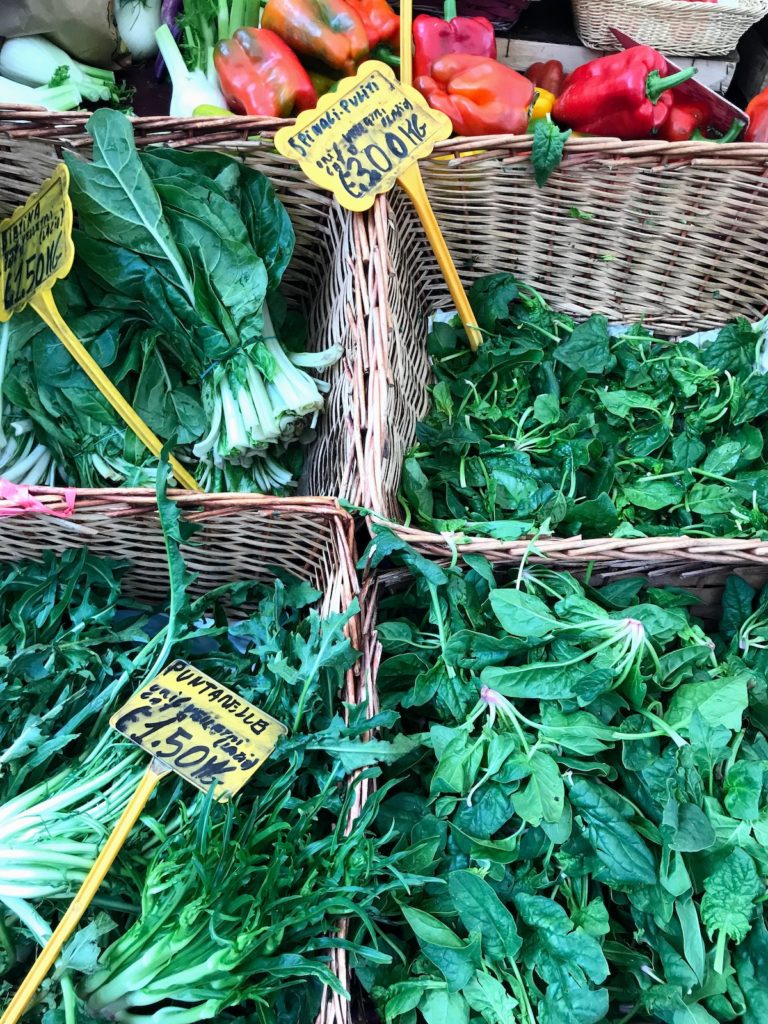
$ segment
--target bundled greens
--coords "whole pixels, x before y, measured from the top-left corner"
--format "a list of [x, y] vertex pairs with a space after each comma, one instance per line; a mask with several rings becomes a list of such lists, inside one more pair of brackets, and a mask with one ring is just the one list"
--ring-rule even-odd
[[[378, 679], [383, 713], [399, 714], [399, 724], [378, 734], [385, 740], [408, 738], [419, 745], [386, 771], [395, 787], [383, 802], [376, 824], [409, 869], [430, 881], [380, 905], [381, 926], [395, 954], [391, 967], [357, 963], [357, 973], [383, 1020], [397, 1024], [594, 1024], [598, 1021], [677, 1024], [763, 1023], [768, 1007], [766, 896], [768, 859], [768, 591], [758, 592], [736, 576], [727, 581], [720, 632], [708, 637], [694, 617], [689, 593], [628, 578], [593, 589], [564, 572], [533, 568], [506, 580], [480, 556], [469, 556], [467, 567], [441, 568], [407, 554], [412, 571], [381, 602], [379, 636], [385, 650]], [[396, 543], [382, 534], [379, 555]]]
[[[359, 657], [344, 632], [352, 609], [324, 617], [314, 608], [321, 594], [302, 581], [282, 575], [269, 584], [235, 581], [191, 599], [189, 589], [194, 580], [182, 561], [179, 544], [190, 541], [190, 527], [165, 495], [166, 464], [161, 465], [158, 496], [170, 572], [170, 599], [160, 605], [130, 598], [122, 586], [128, 563], [96, 557], [84, 548], [1, 569], [0, 582], [2, 693], [6, 712], [0, 724], [0, 999], [7, 1001], [80, 884], [145, 768], [146, 757], [108, 728], [108, 717], [119, 703], [172, 658], [183, 657], [287, 725], [289, 734], [236, 799], [224, 809], [171, 777], [163, 781], [85, 918], [26, 1018], [38, 1024], [84, 1024], [105, 1020], [159, 1024], [238, 1019], [309, 1024], [316, 1015], [323, 986], [345, 993], [329, 966], [330, 952], [339, 945], [356, 952], [363, 961], [389, 962], [377, 948], [371, 905], [389, 890], [402, 891], [406, 880], [397, 867], [400, 855], [382, 852], [383, 841], [366, 833], [387, 787], [356, 816], [357, 786], [379, 763], [399, 756], [409, 743], [369, 743], [365, 737], [381, 720], [366, 718], [364, 707], [343, 707], [339, 698], [346, 674]], [[348, 917], [359, 921], [365, 935], [354, 942], [341, 937], [341, 922]]]
[[[186, 153], [159, 147], [137, 154], [128, 120], [116, 111], [100, 110], [87, 123], [95, 145], [92, 163], [67, 154], [77, 226], [73, 234], [77, 256], [73, 273], [55, 287], [55, 299], [70, 325], [138, 413], [164, 441], [174, 440], [179, 457], [190, 465], [204, 489], [284, 492], [296, 485], [303, 443], [308, 441], [323, 404], [321, 384], [304, 369], [327, 367], [340, 356], [336, 348], [316, 355], [286, 351], [281, 341], [294, 347], [302, 343], [302, 329], [276, 290], [293, 251], [294, 235], [286, 213], [266, 178], [246, 165], [214, 152]], [[57, 467], [65, 482], [81, 486], [152, 485], [156, 463], [33, 311], [12, 318], [2, 388], [7, 401], [0, 427], [10, 437], [13, 422], [31, 423], [34, 437]], [[7, 458], [8, 475], [14, 480], [24, 474]], [[18, 456], [28, 464], [32, 457], [26, 450]], [[37, 477], [44, 468], [35, 460]]]
[[742, 318], [709, 335], [675, 342], [655, 337], [641, 325], [611, 329], [605, 317], [594, 315], [580, 324], [551, 308], [533, 289], [502, 273], [480, 279], [471, 290], [472, 306], [487, 337], [476, 355], [470, 354], [461, 328], [438, 322], [428, 340], [435, 378], [430, 413], [417, 427], [417, 443], [406, 456], [400, 497], [410, 522], [432, 530], [458, 530], [510, 540], [534, 532], [566, 535], [633, 537], [688, 534], [697, 536], [764, 535], [768, 527], [768, 457], [763, 440], [768, 418], [768, 377], [763, 374], [768, 323], [752, 326]]

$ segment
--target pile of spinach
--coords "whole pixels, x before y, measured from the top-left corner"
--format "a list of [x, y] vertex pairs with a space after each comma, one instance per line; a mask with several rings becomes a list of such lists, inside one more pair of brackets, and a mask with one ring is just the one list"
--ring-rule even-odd
[[[339, 945], [381, 965], [390, 958], [377, 948], [371, 905], [389, 890], [404, 891], [398, 860], [369, 830], [387, 786], [351, 821], [359, 784], [382, 762], [400, 756], [410, 742], [368, 742], [366, 738], [382, 721], [367, 718], [365, 707], [344, 707], [340, 698], [346, 673], [359, 658], [344, 630], [356, 607], [323, 617], [315, 607], [321, 594], [301, 580], [281, 575], [271, 583], [234, 582], [191, 598], [193, 578], [181, 557], [180, 542], [194, 543], [190, 528], [165, 492], [168, 464], [162, 463], [158, 498], [170, 573], [170, 600], [156, 604], [131, 598], [122, 586], [127, 563], [97, 557], [85, 549], [0, 568], [0, 692], [6, 708], [0, 727], [0, 1005], [9, 1000], [79, 886], [144, 771], [146, 757], [107, 727], [110, 715], [123, 700], [172, 658], [182, 657], [286, 724], [290, 733], [235, 800], [224, 809], [171, 776], [161, 782], [148, 809], [25, 1018], [36, 1024], [82, 1024], [106, 1020], [151, 1024], [183, 1024], [206, 1019], [312, 1024], [325, 986], [344, 996], [343, 984], [329, 970], [329, 953]], [[343, 919], [356, 919], [363, 932], [353, 941], [340, 934]]]
[[692, 614], [690, 594], [675, 588], [654, 588], [641, 579], [626, 579], [593, 589], [565, 573], [535, 567], [506, 580], [481, 556], [469, 556], [467, 565], [444, 569], [412, 557], [405, 583], [384, 591], [378, 629], [384, 652], [377, 682], [383, 711], [395, 722], [381, 738], [406, 737], [419, 744], [384, 773], [395, 787], [381, 805], [376, 827], [403, 858], [400, 867], [430, 879], [379, 905], [380, 923], [394, 957], [391, 967], [357, 963], [357, 975], [381, 1020], [398, 1024], [594, 1024], [598, 1021], [679, 1024], [762, 1024], [768, 1017], [768, 937], [765, 915], [768, 858], [768, 591], [757, 592], [737, 576], [727, 581], [720, 632], [707, 636]]
[[[129, 121], [117, 111], [101, 109], [87, 125], [95, 149], [92, 162], [65, 153], [76, 223], [73, 238], [77, 257], [72, 273], [53, 290], [65, 319], [131, 405], [163, 441], [173, 441], [205, 490], [253, 490], [282, 493], [295, 487], [305, 442], [311, 441], [327, 385], [308, 374], [305, 368], [325, 368], [340, 357], [337, 347], [316, 355], [302, 351], [306, 331], [299, 317], [288, 311], [278, 288], [295, 246], [292, 226], [267, 177], [241, 162], [216, 152], [186, 152], [156, 146], [137, 153]], [[82, 486], [153, 485], [158, 465], [33, 310], [15, 315], [0, 335], [0, 385], [7, 404], [0, 417], [0, 475], [18, 482], [50, 483], [54, 464], [61, 482]]]
[[567, 536], [730, 535], [764, 536], [768, 527], [768, 457], [763, 440], [768, 418], [768, 377], [762, 373], [766, 336], [763, 323], [754, 329], [744, 318], [729, 324], [699, 347], [690, 340], [675, 343], [654, 336], [640, 324], [624, 329], [610, 328], [606, 318], [595, 314], [581, 324], [551, 308], [533, 289], [502, 273], [476, 281], [469, 295], [485, 339], [476, 356], [470, 353], [460, 326], [437, 322], [428, 341], [435, 379], [429, 415], [417, 428], [417, 442], [405, 458], [400, 497], [409, 522], [431, 530], [457, 530], [511, 540], [537, 531]]

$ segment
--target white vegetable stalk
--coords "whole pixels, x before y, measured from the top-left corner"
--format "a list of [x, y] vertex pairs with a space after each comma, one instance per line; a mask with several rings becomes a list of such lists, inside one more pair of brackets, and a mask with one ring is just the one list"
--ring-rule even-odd
[[0, 807], [0, 901], [36, 934], [34, 909], [30, 904], [42, 899], [71, 898], [87, 874], [102, 844], [127, 804], [142, 774], [142, 757], [138, 751], [129, 750], [111, 734], [107, 734], [87, 757], [74, 767], [68, 767], [53, 777], [12, 798]]
[[[263, 345], [273, 369], [266, 375], [247, 350], [217, 367], [206, 385], [205, 403], [210, 415], [210, 431], [193, 449], [194, 456], [209, 466], [203, 470], [205, 482], [212, 483], [222, 471], [226, 479], [237, 478], [234, 467], [246, 468], [258, 491], [269, 492], [284, 488], [292, 482], [292, 474], [266, 453], [271, 446], [278, 452], [296, 438], [301, 438], [313, 425], [323, 406], [322, 383], [310, 376], [302, 367], [328, 367], [340, 358], [341, 350], [336, 345], [324, 353], [303, 353], [295, 359], [284, 351], [277, 337], [266, 302], [262, 308], [264, 324]], [[227, 488], [239, 490], [234, 479]]]
[[28, 36], [8, 40], [0, 50], [0, 74], [20, 83], [30, 86], [48, 86], [52, 81], [59, 85], [67, 85], [75, 88], [81, 97], [94, 102], [107, 101], [112, 97], [115, 87], [115, 77], [113, 72], [85, 65], [73, 59], [62, 49], [41, 36]]
[[202, 70], [191, 71], [187, 68], [177, 44], [168, 26], [164, 24], [154, 33], [158, 46], [167, 67], [172, 86], [172, 96], [170, 106], [170, 115], [178, 117], [191, 117], [196, 107], [204, 105], [210, 105], [227, 108], [226, 100], [220, 90], [210, 82]]
[[58, 86], [33, 88], [5, 77], [0, 76], [0, 104], [7, 105], [34, 106], [41, 107], [54, 111], [64, 111], [74, 109], [80, 105], [82, 98], [80, 93], [74, 83], [68, 82]]
[[117, 0], [115, 11], [116, 24], [121, 40], [134, 59], [141, 60], [148, 59], [157, 53], [158, 46], [155, 34], [161, 23], [161, 0]]

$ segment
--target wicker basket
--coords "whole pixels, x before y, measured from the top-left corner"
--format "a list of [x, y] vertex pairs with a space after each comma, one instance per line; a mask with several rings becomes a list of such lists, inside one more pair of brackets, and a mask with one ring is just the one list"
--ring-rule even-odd
[[719, 0], [715, 3], [683, 0], [572, 0], [576, 30], [584, 45], [599, 50], [615, 51], [621, 48], [610, 28], [619, 29], [640, 43], [650, 45], [671, 56], [721, 56], [733, 51], [742, 35], [768, 13], [768, 0]]
[[[298, 492], [304, 494], [341, 496], [355, 502], [360, 498], [360, 434], [354, 419], [353, 391], [361, 375], [358, 358], [362, 333], [361, 290], [357, 256], [363, 219], [341, 209], [331, 196], [306, 180], [299, 167], [277, 154], [271, 144], [271, 133], [284, 122], [268, 121], [262, 118], [180, 119], [162, 118], [135, 118], [134, 127], [137, 145], [160, 144], [192, 149], [207, 146], [240, 158], [264, 172], [273, 183], [290, 216], [296, 235], [296, 251], [284, 277], [283, 292], [307, 316], [309, 348], [322, 351], [337, 342], [345, 350], [341, 361], [319, 375], [331, 382], [316, 440], [309, 449]], [[90, 138], [83, 129], [89, 114], [53, 114], [0, 108], [0, 219], [25, 200], [53, 170], [65, 148], [89, 154]]]
[[[668, 335], [717, 326], [736, 313], [756, 320], [764, 313], [768, 278], [768, 146], [575, 140], [568, 143], [564, 162], [542, 192], [532, 182], [529, 138], [454, 140], [438, 148], [453, 160], [430, 159], [422, 164], [422, 174], [434, 209], [465, 285], [488, 272], [509, 271], [538, 288], [554, 305], [579, 318], [599, 311], [616, 323], [640, 318]], [[428, 409], [427, 317], [434, 309], [453, 306], [413, 209], [402, 193], [379, 199], [370, 216], [367, 253], [368, 315], [366, 410], [359, 416], [365, 427], [364, 503], [382, 519], [403, 523], [397, 496], [404, 454], [415, 440], [415, 425]], [[577, 563], [623, 559], [641, 562], [687, 560], [733, 562], [768, 561], [768, 544], [753, 540], [671, 538], [625, 540], [541, 539], [535, 547], [545, 555]], [[461, 551], [494, 551], [497, 542], [484, 539], [467, 541], [396, 525], [397, 532], [432, 557], [457, 544]], [[523, 556], [530, 546], [524, 541], [502, 546], [509, 555]], [[574, 209], [589, 215], [589, 219], [573, 216]]]
[[[195, 588], [199, 593], [231, 581], [269, 580], [273, 567], [292, 573], [324, 592], [320, 608], [324, 614], [347, 610], [358, 593], [353, 520], [332, 499], [279, 499], [247, 495], [193, 495], [183, 490], [170, 493], [180, 502], [186, 518], [203, 526], [184, 549], [187, 564], [197, 575]], [[167, 597], [168, 579], [166, 558], [154, 493], [142, 490], [114, 489], [79, 493], [71, 513], [62, 518], [39, 513], [0, 518], [0, 563], [38, 557], [46, 548], [58, 552], [87, 545], [97, 555], [129, 558], [134, 565], [124, 579], [125, 590], [150, 601]], [[350, 1024], [349, 1004], [326, 988], [316, 1024]], [[368, 700], [360, 664], [348, 674], [343, 700], [354, 704]], [[64, 491], [36, 487], [30, 493], [55, 514], [69, 508]], [[331, 966], [346, 989], [350, 989], [346, 952], [340, 948], [331, 954]], [[361, 615], [354, 615], [347, 626], [355, 648], [362, 649]], [[367, 779], [357, 786], [357, 804], [351, 809], [350, 823], [357, 816], [369, 790]]]

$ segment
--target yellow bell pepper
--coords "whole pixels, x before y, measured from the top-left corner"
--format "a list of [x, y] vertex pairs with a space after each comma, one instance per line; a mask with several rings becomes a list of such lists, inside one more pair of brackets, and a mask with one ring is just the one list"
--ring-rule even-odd
[[552, 93], [544, 89], [537, 87], [534, 96], [534, 104], [531, 111], [530, 120], [535, 120], [542, 119], [551, 113], [556, 101], [556, 96]]
[[233, 117], [238, 116], [230, 110], [215, 105], [203, 104], [194, 108], [193, 112], [193, 116], [198, 117]]

